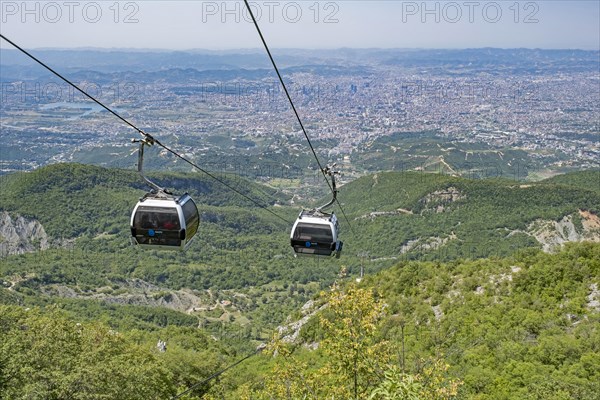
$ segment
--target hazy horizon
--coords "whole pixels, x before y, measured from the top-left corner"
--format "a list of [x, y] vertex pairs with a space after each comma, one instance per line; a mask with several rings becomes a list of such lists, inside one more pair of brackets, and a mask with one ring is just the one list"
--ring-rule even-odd
[[[474, 47], [450, 47], [446, 48], [438, 47], [342, 47], [321, 48], [301, 47], [275, 47], [269, 46], [270, 50], [295, 51], [293, 50], [321, 52], [330, 51], [356, 50], [369, 51], [386, 50], [391, 51], [395, 50], [402, 51], [425, 51], [436, 50], [447, 51], [480, 50], [490, 49], [497, 50], [521, 50], [564, 51], [573, 51], [600, 52], [600, 49], [572, 48], [517, 47], [494, 47], [490, 46]], [[182, 49], [131, 47], [83, 47], [37, 47], [27, 48], [27, 50], [40, 51], [115, 51], [154, 52], [182, 52], [191, 53], [196, 52], [219, 53], [234, 53], [265, 52], [264, 47], [246, 48], [229, 48], [219, 49], [197, 48]], [[6, 42], [4, 46], [0, 46], [1, 50], [19, 50]]]
[[[422, 49], [519, 48], [600, 50], [600, 2], [594, 1], [385, 1], [379, 0], [359, 1], [287, 1], [251, 1], [250, 5], [267, 42], [271, 48], [294, 48], [324, 50], [347, 48]], [[1, 1], [2, 34], [25, 48], [83, 48], [165, 49], [171, 51], [192, 51], [196, 49], [219, 51], [261, 48], [262, 44], [243, 1], [166, 1], [34, 2]], [[0, 47], [9, 48], [9, 44], [1, 40]]]

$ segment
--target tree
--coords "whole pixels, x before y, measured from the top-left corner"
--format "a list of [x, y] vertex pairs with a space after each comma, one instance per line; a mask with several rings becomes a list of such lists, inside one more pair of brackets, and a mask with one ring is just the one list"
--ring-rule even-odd
[[101, 324], [80, 324], [66, 318], [63, 313], [55, 309], [26, 309], [19, 307], [0, 306], [2, 340], [0, 344], [0, 398], [21, 399], [113, 399], [118, 398], [129, 399], [168, 398], [175, 394], [171, 373], [152, 351], [129, 341], [122, 335]]
[[262, 387], [247, 395], [247, 399], [295, 399], [318, 400], [326, 398], [366, 398], [371, 388], [380, 382], [384, 370], [389, 362], [391, 353], [387, 341], [376, 341], [376, 335], [381, 321], [385, 314], [385, 307], [382, 301], [376, 299], [374, 293], [370, 290], [359, 288], [355, 285], [350, 285], [345, 290], [336, 285], [329, 292], [320, 294], [327, 303], [327, 309], [318, 317], [324, 337], [319, 347], [318, 354], [323, 355], [325, 361], [318, 368], [310, 367], [310, 363], [304, 361], [295, 353], [292, 345], [284, 343], [280, 340], [274, 340], [270, 351], [277, 356], [276, 364], [266, 378]]
[[384, 369], [390, 358], [390, 349], [388, 341], [376, 341], [376, 333], [385, 314], [385, 306], [383, 302], [375, 298], [372, 290], [362, 289], [351, 283], [345, 290], [335, 286], [325, 297], [329, 305], [328, 312], [321, 315], [320, 321], [325, 333], [325, 338], [321, 345], [329, 360], [329, 367], [337, 379], [337, 384], [348, 388], [349, 393], [355, 398], [363, 397], [373, 385], [379, 381]]

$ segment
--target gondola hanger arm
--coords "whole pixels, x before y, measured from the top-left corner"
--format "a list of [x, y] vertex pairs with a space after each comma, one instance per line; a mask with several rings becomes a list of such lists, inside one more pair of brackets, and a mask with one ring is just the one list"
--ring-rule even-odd
[[335, 179], [335, 175], [339, 175], [339, 171], [334, 170], [336, 163], [329, 165], [322, 169], [323, 174], [330, 177], [331, 179], [332, 199], [326, 204], [316, 209], [317, 212], [322, 212], [323, 209], [328, 207], [335, 203], [337, 199], [337, 194], [338, 192]]
[[132, 143], [139, 143], [138, 156], [138, 172], [145, 182], [155, 189], [158, 195], [169, 195], [170, 193], [163, 188], [152, 181], [144, 175], [143, 168], [144, 150], [144, 146], [151, 146], [156, 142], [149, 134], [142, 139], [132, 139]]

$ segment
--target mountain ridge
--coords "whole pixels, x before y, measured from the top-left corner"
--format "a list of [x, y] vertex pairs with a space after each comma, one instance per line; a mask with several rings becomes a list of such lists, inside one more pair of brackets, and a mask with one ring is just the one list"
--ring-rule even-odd
[[[593, 184], [600, 176], [600, 169], [566, 174], [541, 181], [524, 184], [507, 179], [474, 180], [446, 175], [421, 172], [383, 172], [365, 176], [341, 186], [339, 193], [339, 200], [352, 225], [359, 226], [357, 237], [351, 241], [374, 243], [394, 226], [401, 227], [399, 239], [393, 241], [395, 246], [386, 245], [387, 256], [402, 253], [401, 248], [409, 242], [428, 237], [449, 238], [474, 242], [482, 239], [481, 233], [485, 231], [489, 241], [505, 239], [517, 246], [520, 242], [514, 238], [521, 232], [532, 233], [529, 226], [535, 222], [554, 221], [558, 222], [570, 215], [579, 233], [585, 230], [594, 231], [593, 219], [600, 213], [599, 188]], [[52, 239], [74, 238], [83, 233], [94, 236], [104, 233], [113, 234], [127, 231], [129, 213], [136, 201], [147, 188], [135, 171], [114, 169], [78, 164], [56, 164], [27, 173], [11, 174], [1, 177], [0, 209], [28, 218], [38, 220]], [[237, 207], [254, 209], [258, 206], [209, 178], [195, 173], [158, 173], [150, 175], [160, 184], [177, 192], [189, 192], [207, 211], [200, 211], [209, 222], [218, 223], [220, 218], [213, 215], [210, 207]], [[220, 174], [218, 178], [241, 191], [265, 207], [280, 206], [272, 210], [283, 218], [292, 221], [298, 211], [290, 207], [290, 191], [283, 191], [258, 183], [254, 183], [234, 174]], [[267, 223], [271, 232], [281, 232], [284, 228], [280, 221]], [[347, 221], [342, 219], [342, 229], [351, 234]], [[43, 202], [51, 203], [53, 207], [44, 207]]]

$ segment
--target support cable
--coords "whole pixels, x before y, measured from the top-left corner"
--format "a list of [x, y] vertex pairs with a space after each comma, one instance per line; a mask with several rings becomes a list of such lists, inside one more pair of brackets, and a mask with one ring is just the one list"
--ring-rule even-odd
[[182, 392], [171, 398], [171, 400], [177, 400], [197, 387], [203, 385], [207, 383], [211, 380], [216, 378], [225, 372], [234, 367], [238, 365], [244, 361], [259, 353], [266, 348], [266, 345], [262, 344], [254, 351], [243, 358], [230, 365], [223, 369], [213, 374], [204, 380], [200, 381], [193, 385], [183, 392]]
[[12, 41], [2, 34], [0, 34], [0, 37], [39, 64], [58, 77], [88, 98], [93, 101], [107, 111], [132, 128], [142, 135], [149, 144], [156, 144], [183, 161], [189, 164], [198, 170], [220, 183], [224, 186], [275, 216], [289, 225], [291, 222], [286, 219], [265, 206], [232, 186], [225, 181], [219, 178], [213, 174], [202, 168], [192, 161], [186, 158], [174, 150], [162, 143], [151, 135], [145, 132], [110, 108], [80, 88], [72, 82], [40, 60]]
[[295, 115], [309, 146], [325, 180], [328, 186], [335, 198], [335, 201], [338, 205], [341, 211], [353, 234], [354, 234], [354, 230], [350, 222], [339, 201], [335, 195], [334, 190], [327, 176], [328, 172], [328, 169], [323, 167], [319, 159], [297, 110], [294, 104], [280, 72], [276, 64], [256, 19], [247, 0], [244, 0], [244, 2], [262, 42], [277, 75]]
[[292, 100], [290, 95], [272, 55], [264, 37], [255, 18], [253, 13], [247, 0], [244, 0], [247, 9], [253, 21], [257, 31], [268, 55], [290, 104], [299, 124], [322, 174], [331, 191], [333, 190], [326, 174], [325, 169], [322, 165], [318, 157], [297, 110]]

